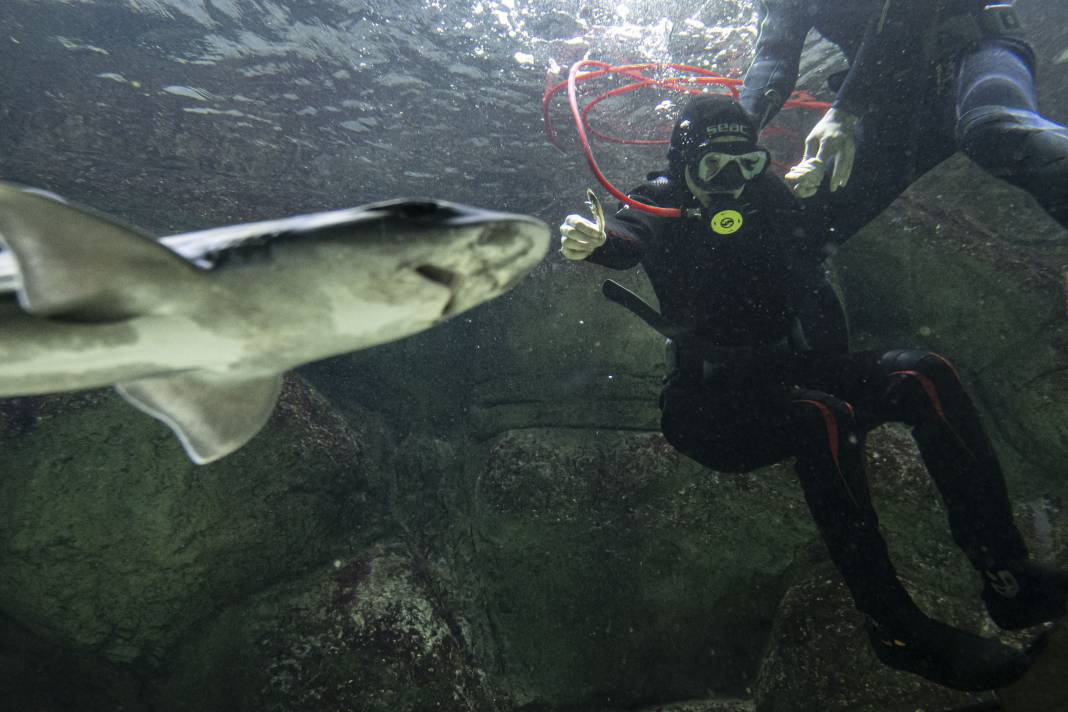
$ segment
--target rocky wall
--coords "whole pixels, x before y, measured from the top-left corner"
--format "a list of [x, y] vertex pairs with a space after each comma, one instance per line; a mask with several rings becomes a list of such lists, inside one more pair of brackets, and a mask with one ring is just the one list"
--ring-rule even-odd
[[107, 391], [4, 402], [1, 475], [4, 492], [0, 504], [0, 610], [45, 639], [76, 652], [97, 654], [108, 660], [154, 670], [178, 639], [222, 608], [262, 588], [321, 562], [343, 540], [375, 537], [388, 524], [375, 504], [376, 470], [374, 423], [363, 423], [357, 432], [333, 413], [322, 398], [298, 379], [290, 379], [268, 427], [239, 453], [204, 468], [191, 465], [170, 431]]
[[848, 307], [856, 348], [922, 347], [943, 353], [957, 365], [963, 381], [975, 399], [1007, 465], [1010, 479], [1022, 496], [1049, 487], [1059, 490], [1068, 475], [1068, 302], [1068, 236], [1024, 193], [991, 178], [958, 155], [916, 184], [893, 207], [840, 250], [833, 260]]

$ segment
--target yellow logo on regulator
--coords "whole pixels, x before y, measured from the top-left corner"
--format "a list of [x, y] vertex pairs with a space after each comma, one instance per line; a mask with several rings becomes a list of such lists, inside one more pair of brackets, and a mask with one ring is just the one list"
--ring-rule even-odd
[[722, 235], [730, 235], [735, 233], [742, 227], [744, 220], [742, 214], [735, 210], [722, 210], [714, 215], [709, 225], [715, 233]]

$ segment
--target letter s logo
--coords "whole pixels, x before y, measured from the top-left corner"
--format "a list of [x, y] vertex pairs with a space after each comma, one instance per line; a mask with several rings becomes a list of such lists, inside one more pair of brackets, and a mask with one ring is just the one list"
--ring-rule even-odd
[[730, 235], [735, 233], [743, 227], [744, 220], [742, 214], [734, 210], [722, 210], [714, 215], [710, 222], [710, 226], [714, 232], [720, 235]]
[[999, 595], [1005, 598], [1015, 598], [1021, 591], [1019, 583], [1013, 574], [1006, 570], [1000, 570], [998, 571], [986, 571], [985, 574], [989, 582], [992, 589]]

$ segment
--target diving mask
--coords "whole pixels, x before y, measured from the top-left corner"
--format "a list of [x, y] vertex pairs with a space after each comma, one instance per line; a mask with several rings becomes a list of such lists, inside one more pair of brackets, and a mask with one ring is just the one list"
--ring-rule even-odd
[[740, 154], [722, 153], [709, 151], [703, 154], [697, 162], [694, 177], [701, 183], [708, 185], [713, 183], [715, 178], [721, 174], [732, 164], [736, 165], [743, 179], [749, 181], [763, 173], [769, 163], [769, 153], [763, 149], [754, 151]]

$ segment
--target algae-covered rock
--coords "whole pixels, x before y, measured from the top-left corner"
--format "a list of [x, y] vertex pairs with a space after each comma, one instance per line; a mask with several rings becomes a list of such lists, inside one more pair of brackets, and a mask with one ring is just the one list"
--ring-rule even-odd
[[[848, 590], [829, 562], [811, 566], [783, 598], [762, 667], [755, 686], [756, 712], [914, 712], [918, 710], [953, 710], [993, 699], [992, 693], [965, 693], [942, 687], [913, 674], [894, 670], [882, 664], [873, 654], [860, 614], [854, 609]], [[945, 602], [931, 597], [940, 613], [948, 611]], [[926, 603], [925, 597], [916, 596], [920, 604]]]
[[176, 640], [215, 611], [275, 581], [287, 578], [330, 556], [339, 542], [380, 527], [381, 513], [373, 501], [374, 484], [369, 432], [357, 432], [335, 416], [326, 402], [297, 378], [290, 378], [268, 427], [241, 451], [203, 468], [192, 465], [168, 430], [107, 391], [20, 401], [17, 430], [9, 427], [2, 439], [0, 530], [0, 610], [44, 637], [78, 651], [96, 651], [111, 660], [155, 665]]
[[164, 712], [244, 711], [251, 712], [318, 712], [322, 710], [360, 710], [364, 712], [487, 711], [500, 709], [480, 670], [469, 657], [464, 644], [465, 621], [455, 616], [435, 590], [433, 565], [412, 556], [404, 545], [383, 543], [365, 549], [301, 578], [248, 598], [222, 614], [177, 653], [177, 672], [159, 691], [158, 709]]
[[924, 178], [889, 210], [837, 253], [834, 263], [845, 294], [857, 348], [913, 347], [937, 350], [953, 361], [984, 416], [986, 425], [1000, 448], [1011, 484], [1027, 494], [1064, 482], [1068, 472], [1068, 335], [1068, 234], [1045, 216], [1029, 196], [986, 175], [959, 156]]
[[523, 702], [555, 708], [574, 706], [591, 709], [702, 696], [710, 689], [743, 692], [757, 665], [781, 589], [780, 577], [793, 561], [795, 549], [816, 536], [791, 472], [781, 466], [747, 475], [717, 475], [676, 453], [659, 434], [610, 431], [533, 429], [506, 433], [493, 440], [473, 471], [475, 551], [470, 565], [478, 583], [486, 619], [478, 635], [498, 657], [486, 668]]

